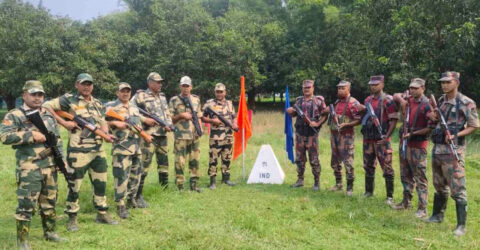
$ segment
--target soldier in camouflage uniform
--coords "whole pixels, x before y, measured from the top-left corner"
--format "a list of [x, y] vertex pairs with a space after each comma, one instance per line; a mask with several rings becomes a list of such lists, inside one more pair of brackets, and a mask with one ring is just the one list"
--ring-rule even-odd
[[[362, 118], [360, 113], [364, 108], [355, 98], [350, 95], [351, 82], [341, 80], [337, 86], [337, 94], [338, 98], [335, 102], [334, 107], [337, 118], [329, 117], [329, 122], [331, 133], [330, 139], [332, 152], [331, 161], [331, 166], [334, 172], [336, 181], [336, 185], [329, 190], [336, 191], [342, 190], [342, 162], [345, 166], [347, 185], [347, 195], [349, 196], [353, 195], [354, 171], [354, 127], [360, 124]], [[338, 120], [338, 127], [334, 121]]]
[[[50, 111], [55, 117], [57, 121], [69, 131], [69, 141], [67, 149], [67, 160], [68, 164], [73, 170], [73, 174], [74, 182], [69, 184], [65, 213], [69, 215], [69, 221], [66, 228], [70, 231], [78, 231], [78, 227], [77, 214], [80, 209], [79, 200], [79, 193], [84, 176], [88, 172], [94, 190], [93, 201], [94, 205], [98, 212], [96, 219], [97, 223], [111, 224], [113, 225], [119, 223], [112, 219], [107, 212], [108, 208], [106, 195], [107, 169], [107, 163], [102, 138], [87, 129], [79, 129], [74, 121], [67, 121], [55, 113], [55, 111], [61, 110], [81, 117], [104, 131], [108, 131], [108, 126], [102, 114], [102, 103], [91, 95], [93, 88], [93, 80], [92, 76], [86, 73], [82, 73], [77, 76], [75, 84], [78, 93], [74, 95], [68, 93], [44, 103], [44, 107]], [[108, 142], [113, 142], [113, 137], [108, 140]]]
[[[201, 192], [201, 189], [196, 186], [199, 179], [198, 169], [199, 165], [199, 157], [200, 153], [199, 146], [199, 137], [196, 132], [192, 119], [192, 112], [196, 112], [198, 117], [198, 121], [201, 126], [200, 116], [202, 117], [200, 98], [198, 96], [191, 94], [192, 84], [190, 77], [185, 76], [180, 79], [180, 94], [171, 98], [169, 104], [170, 113], [172, 114], [172, 119], [176, 129], [175, 134], [174, 148], [175, 162], [176, 184], [181, 191], [185, 182], [184, 169], [187, 157], [190, 173], [190, 189], [193, 191]], [[186, 103], [182, 99], [188, 97], [190, 97], [193, 107], [187, 107]], [[200, 128], [203, 134], [203, 131], [202, 125]]]
[[365, 104], [370, 103], [375, 113], [379, 120], [382, 132], [384, 138], [382, 139], [372, 119], [368, 114], [363, 117], [362, 124], [362, 133], [364, 137], [363, 157], [365, 173], [365, 196], [368, 197], [372, 196], [374, 191], [374, 185], [376, 162], [378, 160], [383, 171], [385, 180], [387, 197], [386, 202], [389, 206], [394, 204], [393, 194], [394, 190], [394, 171], [392, 165], [392, 154], [393, 152], [390, 141], [390, 137], [394, 130], [398, 119], [398, 115], [397, 108], [392, 96], [383, 92], [384, 84], [384, 75], [370, 76], [369, 84], [372, 95], [366, 98]]
[[1, 126], [1, 139], [4, 144], [11, 145], [16, 151], [17, 166], [16, 171], [17, 195], [18, 205], [15, 216], [17, 223], [17, 242], [19, 247], [23, 249], [31, 249], [27, 240], [30, 228], [30, 222], [38, 204], [39, 205], [45, 239], [51, 241], [64, 241], [55, 232], [56, 218], [55, 207], [57, 195], [57, 173], [55, 163], [51, 153], [44, 154], [49, 150], [45, 146], [46, 138], [27, 118], [25, 114], [28, 111], [38, 109], [47, 129], [55, 134], [58, 139], [57, 144], [61, 151], [62, 146], [57, 123], [51, 113], [41, 107], [44, 100], [44, 91], [41, 82], [32, 80], [26, 82], [23, 88], [23, 97], [24, 103], [21, 108], [13, 109], [6, 114]]
[[[432, 163], [433, 181], [436, 192], [434, 196], [433, 214], [428, 220], [428, 222], [442, 222], [450, 188], [451, 196], [456, 201], [457, 226], [454, 232], [455, 236], [463, 236], [466, 232], [467, 201], [466, 184], [465, 165], [466, 144], [465, 137], [473, 132], [480, 127], [476, 105], [474, 101], [466, 96], [458, 92], [460, 74], [456, 72], [444, 72], [440, 80], [442, 89], [444, 94], [438, 101], [438, 106], [444, 117], [451, 133], [451, 139], [455, 141], [456, 149], [460, 159], [458, 162], [455, 156], [449, 146], [449, 140], [438, 122], [432, 134], [432, 141], [435, 143], [432, 151]], [[437, 112], [435, 120], [440, 119]]]
[[[304, 119], [297, 117], [295, 125], [295, 144], [296, 154], [297, 174], [298, 180], [290, 187], [302, 187], [304, 184], [304, 178], [305, 166], [307, 159], [306, 152], [312, 168], [312, 173], [314, 177], [314, 185], [311, 190], [318, 191], [319, 189], [319, 182], [321, 167], [318, 157], [318, 131], [321, 126], [326, 120], [326, 116], [321, 116], [322, 112], [326, 109], [326, 105], [322, 96], [314, 96], [314, 80], [304, 80], [302, 85], [303, 91], [303, 96], [296, 98], [295, 104], [303, 111], [305, 115], [310, 121], [310, 124]], [[286, 110], [288, 114], [293, 117], [298, 115], [294, 108], [291, 107]]]
[[[237, 129], [236, 116], [235, 110], [231, 101], [225, 99], [226, 93], [226, 86], [222, 83], [217, 83], [215, 87], [215, 99], [210, 99], [204, 104], [202, 121], [212, 124], [209, 143], [209, 165], [208, 174], [210, 177], [210, 184], [209, 188], [213, 190], [216, 188], [217, 162], [220, 157], [221, 159], [222, 182], [230, 186], [235, 186], [235, 183], [230, 181], [230, 165], [232, 157], [233, 135], [233, 129]], [[209, 107], [227, 120], [231, 122], [233, 128], [226, 127], [217, 117], [215, 117], [204, 110]]]
[[[139, 132], [126, 122], [112, 119], [107, 117], [107, 121], [112, 132], [119, 140], [112, 146], [112, 160], [115, 194], [115, 200], [117, 203], [117, 213], [121, 219], [126, 219], [129, 215], [127, 207], [136, 208], [135, 197], [138, 190], [139, 182], [141, 175], [142, 167]], [[140, 127], [142, 126], [142, 122], [149, 118], [141, 116], [138, 109], [132, 105], [130, 105], [131, 87], [128, 83], [120, 83], [116, 94], [118, 99], [109, 103], [105, 104], [105, 111], [112, 110], [129, 122]], [[125, 149], [118, 145], [121, 144]]]
[[[160, 127], [152, 119], [148, 118], [144, 123], [144, 130], [153, 137], [153, 142], [149, 143], [144, 140], [141, 140], [142, 161], [143, 170], [137, 195], [137, 206], [140, 208], [146, 208], [148, 205], [143, 196], [143, 189], [150, 165], [153, 159], [153, 155], [156, 154], [157, 170], [158, 170], [159, 182], [163, 187], [167, 187], [168, 183], [168, 161], [167, 132], [171, 130], [167, 127]], [[163, 79], [158, 73], [152, 71], [147, 78], [148, 89], [144, 90], [138, 90], [131, 100], [131, 104], [147, 111], [159, 117], [170, 124], [172, 124], [171, 116], [168, 108], [168, 104], [165, 95], [161, 91]]]
[[[400, 155], [400, 162], [401, 180], [404, 188], [402, 201], [391, 208], [398, 210], [409, 209], [411, 206], [411, 202], [413, 190], [416, 186], [418, 197], [418, 208], [415, 217], [420, 218], [427, 217], [428, 193], [428, 183], [426, 175], [427, 169], [427, 136], [430, 132], [431, 123], [428, 118], [431, 112], [431, 108], [428, 103], [428, 99], [423, 94], [425, 90], [425, 80], [419, 78], [415, 78], [410, 82], [409, 89], [411, 96], [406, 99], [401, 93], [394, 94], [394, 99], [398, 106], [402, 107], [403, 113], [405, 118], [408, 106], [410, 110], [409, 115], [409, 123], [404, 122], [400, 132]], [[404, 129], [407, 128], [406, 139], [407, 137], [406, 151], [402, 152]]]

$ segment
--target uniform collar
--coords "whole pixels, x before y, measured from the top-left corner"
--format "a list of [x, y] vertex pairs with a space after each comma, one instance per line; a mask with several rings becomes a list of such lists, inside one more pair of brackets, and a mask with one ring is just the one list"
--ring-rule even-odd
[[[29, 107], [29, 106], [24, 103], [23, 104], [21, 107], [24, 111], [28, 111], [33, 110], [33, 109]], [[41, 112], [42, 110], [41, 106], [38, 110]]]
[[221, 101], [217, 99], [215, 99], [215, 102], [223, 105], [224, 103], [225, 105], [226, 99], [223, 99], [223, 101]]

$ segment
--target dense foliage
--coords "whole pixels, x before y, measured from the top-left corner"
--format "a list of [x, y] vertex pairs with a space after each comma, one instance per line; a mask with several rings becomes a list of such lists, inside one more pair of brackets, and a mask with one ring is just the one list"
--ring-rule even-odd
[[112, 14], [83, 23], [66, 18], [54, 16], [41, 6], [36, 7], [18, 0], [2, 0], [0, 6], [0, 95], [11, 108], [25, 80], [36, 78], [44, 82], [50, 97], [72, 90], [75, 76], [84, 71], [91, 73], [97, 81], [95, 94], [103, 98], [112, 98], [117, 81], [130, 82], [136, 89], [145, 87], [146, 77], [150, 71], [158, 71], [166, 80], [165, 91], [169, 97], [177, 92], [177, 83], [182, 75], [190, 75], [194, 82], [194, 92], [205, 98], [212, 96], [212, 88], [216, 82], [225, 82], [232, 98], [238, 96], [240, 75], [246, 75], [248, 95], [282, 93], [288, 83], [294, 95], [300, 93], [300, 82], [306, 78], [316, 79], [316, 93], [324, 95], [329, 102], [335, 97], [336, 83], [343, 78], [353, 82], [353, 94], [361, 99], [368, 94], [367, 81], [371, 74], [384, 74], [386, 78], [386, 91], [391, 92], [403, 91], [412, 77], [426, 78], [429, 91], [438, 94], [440, 90], [436, 81], [443, 70], [460, 71], [462, 83], [461, 90], [478, 101], [480, 97], [480, 1], [472, 0], [329, 0], [124, 0], [129, 11]]

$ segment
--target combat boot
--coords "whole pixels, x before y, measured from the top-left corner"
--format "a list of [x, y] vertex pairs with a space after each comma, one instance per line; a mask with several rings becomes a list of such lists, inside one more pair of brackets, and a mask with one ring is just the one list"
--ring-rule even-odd
[[236, 184], [230, 181], [230, 173], [222, 173], [222, 183], [227, 184], [229, 186], [235, 186]]
[[426, 222], [435, 223], [439, 223], [443, 222], [444, 216], [444, 214], [446, 207], [448, 197], [437, 192], [436, 194], [435, 192], [434, 198], [433, 211], [431, 217], [426, 220]]
[[117, 225], [119, 223], [111, 217], [107, 212], [102, 213], [98, 212], [95, 221], [97, 223], [113, 225]]
[[126, 206], [124, 205], [118, 205], [117, 208], [117, 214], [119, 217], [119, 218], [123, 219], [127, 219], [129, 217], [129, 213]]
[[454, 233], [455, 236], [462, 236], [466, 234], [466, 228], [467, 208], [467, 203], [465, 202], [458, 202], [457, 200], [456, 204], [457, 222], [457, 226], [453, 233]]
[[130, 198], [127, 198], [127, 208], [132, 209], [136, 208], [137, 206], [136, 199], [132, 197], [128, 197]]
[[137, 208], [148, 208], [149, 206], [149, 205], [145, 200], [143, 196], [143, 189], [146, 177], [147, 177], [147, 174], [142, 174], [141, 177], [137, 193], [136, 198], [136, 199]]
[[354, 179], [347, 179], [347, 191], [346, 195], [348, 196], [352, 196], [353, 194], [353, 187]]
[[319, 183], [319, 177], [315, 176], [314, 179], [314, 186], [312, 188], [313, 191], [316, 191], [320, 190]]
[[407, 196], [405, 193], [404, 196], [401, 202], [397, 204], [392, 205], [391, 208], [394, 210], [401, 210], [410, 209], [411, 207], [411, 201]]
[[210, 182], [209, 189], [214, 190], [216, 189], [216, 176], [210, 176]]
[[298, 178], [296, 182], [289, 187], [293, 187], [291, 188], [303, 187], [304, 185], [304, 179], [302, 178]]
[[71, 213], [73, 214], [68, 214], [69, 218], [69, 221], [67, 223], [67, 231], [71, 232], [75, 232], [79, 230], [77, 218], [77, 214], [75, 213]]
[[67, 240], [63, 238], [62, 238], [56, 233], [55, 232], [56, 222], [56, 218], [55, 214], [49, 215], [45, 215], [41, 212], [42, 224], [44, 233], [44, 237], [47, 241], [58, 242], [63, 242]]
[[31, 248], [28, 241], [29, 231], [30, 225], [30, 221], [17, 220], [17, 245], [19, 249], [23, 249], [27, 250], [31, 249]]
[[167, 188], [168, 186], [168, 173], [160, 173], [158, 174], [159, 176], [159, 183], [162, 187]]
[[197, 187], [197, 183], [198, 177], [193, 177], [191, 178], [190, 179], [190, 190], [193, 191], [200, 193], [203, 191], [201, 189]]
[[386, 204], [390, 206], [394, 205], [393, 192], [394, 194], [394, 178], [392, 177], [387, 177], [386, 179], [385, 177], [386, 192], [387, 196], [386, 200]]
[[339, 179], [337, 176], [336, 180], [336, 184], [333, 187], [328, 190], [330, 191], [341, 191], [343, 188], [342, 180], [341, 176]]
[[375, 177], [371, 177], [365, 176], [365, 191], [364, 195], [365, 197], [369, 197], [373, 196], [374, 188], [374, 183]]
[[416, 212], [415, 215], [415, 217], [421, 219], [419, 218], [423, 218], [427, 217], [427, 209], [424, 207], [419, 207]]

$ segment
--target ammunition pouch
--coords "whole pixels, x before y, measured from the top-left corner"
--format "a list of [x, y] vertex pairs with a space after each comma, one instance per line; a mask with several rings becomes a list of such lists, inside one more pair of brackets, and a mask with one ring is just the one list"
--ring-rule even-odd
[[[380, 140], [382, 139], [372, 119], [368, 119], [361, 129], [361, 133], [362, 133], [365, 140]], [[382, 123], [382, 134], [385, 136], [388, 130], [388, 123]]]
[[[443, 129], [441, 128], [438, 128], [434, 129], [431, 136], [432, 140], [433, 143], [438, 144], [446, 144], [445, 140], [446, 136], [446, 135]], [[457, 140], [457, 146], [464, 146], [465, 144], [465, 137], [458, 137]], [[452, 135], [454, 135], [458, 132], [456, 128], [450, 128], [449, 126], [449, 130]]]

